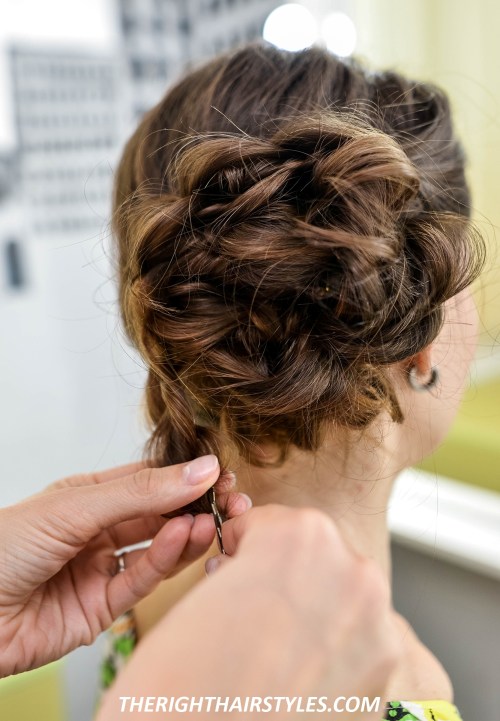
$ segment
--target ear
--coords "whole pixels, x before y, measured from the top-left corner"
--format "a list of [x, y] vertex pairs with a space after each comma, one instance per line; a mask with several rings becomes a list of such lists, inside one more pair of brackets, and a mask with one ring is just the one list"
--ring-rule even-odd
[[432, 344], [429, 344], [426, 348], [407, 359], [404, 363], [404, 367], [408, 371], [415, 366], [418, 377], [427, 378], [431, 375], [433, 365], [432, 362]]

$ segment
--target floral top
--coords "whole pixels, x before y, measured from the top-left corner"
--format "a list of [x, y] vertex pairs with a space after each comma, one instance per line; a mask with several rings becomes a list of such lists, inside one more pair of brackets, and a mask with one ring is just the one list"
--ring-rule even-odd
[[[136, 626], [133, 611], [129, 611], [117, 619], [110, 628], [107, 638], [107, 646], [101, 669], [101, 686], [104, 691], [110, 686], [132, 652], [137, 643], [137, 637]], [[425, 700], [413, 701], [399, 700], [386, 703], [385, 712], [382, 721], [462, 721], [462, 718], [456, 706], [448, 701], [440, 700]]]

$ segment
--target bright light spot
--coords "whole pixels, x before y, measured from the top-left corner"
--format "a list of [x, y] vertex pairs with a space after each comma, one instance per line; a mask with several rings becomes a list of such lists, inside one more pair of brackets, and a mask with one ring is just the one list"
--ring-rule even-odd
[[328, 49], [332, 52], [339, 56], [348, 56], [352, 54], [356, 46], [357, 36], [355, 25], [349, 16], [344, 13], [339, 12], [335, 12], [328, 15], [323, 21], [321, 27], [321, 35]]
[[264, 25], [263, 36], [265, 40], [282, 49], [292, 51], [297, 51], [310, 46], [317, 40], [319, 35], [317, 22], [311, 12], [303, 6], [297, 3], [288, 3], [278, 7], [270, 13]]

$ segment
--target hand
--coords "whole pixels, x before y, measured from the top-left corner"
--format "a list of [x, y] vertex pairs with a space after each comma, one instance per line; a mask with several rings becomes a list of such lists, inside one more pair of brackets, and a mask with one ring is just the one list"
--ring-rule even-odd
[[[248, 608], [247, 615], [236, 632], [247, 641], [249, 648], [257, 642], [249, 637], [256, 632], [252, 617], [259, 623], [258, 636], [262, 639], [272, 638], [269, 626], [278, 620], [282, 630], [282, 645], [263, 643], [261, 650], [271, 657], [274, 649], [277, 668], [284, 648], [294, 649], [293, 655], [287, 654], [288, 668], [281, 691], [290, 695], [339, 696], [356, 696], [381, 697], [381, 708], [373, 714], [359, 714], [362, 719], [379, 719], [383, 713], [384, 690], [400, 656], [395, 612], [391, 604], [390, 585], [375, 562], [357, 553], [344, 541], [333, 520], [321, 511], [311, 508], [294, 509], [272, 504], [255, 508], [223, 524], [223, 539], [226, 555], [217, 555], [208, 559], [205, 564], [208, 575], [213, 576], [220, 592], [222, 585], [241, 615]], [[276, 689], [276, 675], [269, 674], [270, 684], [259, 683], [258, 695]], [[245, 667], [245, 658], [227, 653], [224, 658], [241, 669]], [[353, 713], [335, 713], [335, 719], [351, 718]], [[224, 677], [224, 659], [220, 659], [219, 674]], [[274, 601], [276, 616], [268, 613]], [[249, 654], [246, 663], [252, 678]], [[251, 599], [252, 608], [245, 604], [245, 598]], [[232, 632], [228, 629], [223, 632], [225, 639]]]
[[[245, 697], [250, 696], [327, 697], [328, 704], [341, 696], [366, 696], [371, 700], [381, 696], [379, 710], [357, 713], [356, 718], [379, 721], [384, 712], [384, 689], [401, 654], [393, 624], [388, 583], [375, 563], [358, 555], [346, 545], [332, 519], [319, 510], [307, 508], [297, 509], [271, 504], [252, 509], [223, 523], [223, 541], [228, 557], [219, 555], [220, 568], [196, 585], [155, 627], [155, 632], [143, 639], [107, 694], [97, 717], [98, 721], [117, 721], [122, 718], [120, 697], [130, 697], [131, 692], [146, 697]], [[272, 719], [288, 719], [291, 715], [283, 704], [279, 712], [268, 714]], [[352, 714], [339, 711], [335, 719], [352, 719]], [[127, 716], [132, 721], [143, 715], [128, 709]], [[215, 711], [201, 715], [205, 719], [219, 718]], [[244, 719], [260, 718], [261, 713], [248, 712]]]
[[[228, 490], [234, 485], [234, 476], [222, 477], [217, 481], [220, 471], [216, 456], [204, 456], [213, 463], [204, 470], [194, 462], [156, 469], [140, 463], [93, 474], [74, 476], [55, 483], [44, 491], [14, 506], [0, 509], [0, 677], [37, 667], [60, 657], [79, 646], [89, 644], [121, 614], [154, 590], [160, 581], [175, 574], [206, 552], [214, 540], [215, 528], [212, 516], [205, 514], [164, 519], [160, 515], [182, 507], [198, 498], [216, 482], [218, 504], [227, 517], [231, 517], [248, 509], [248, 500]], [[134, 563], [117, 575], [117, 560], [113, 554], [116, 549], [155, 537], [150, 548], [134, 555]]]

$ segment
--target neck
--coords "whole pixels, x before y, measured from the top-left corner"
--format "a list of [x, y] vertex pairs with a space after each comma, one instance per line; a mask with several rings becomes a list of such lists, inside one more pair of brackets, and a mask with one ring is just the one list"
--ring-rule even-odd
[[[314, 507], [320, 509], [333, 519], [347, 545], [360, 555], [373, 559], [385, 575], [390, 593], [392, 585], [391, 569], [390, 538], [387, 523], [387, 512], [394, 480], [401, 470], [415, 461], [400, 425], [387, 421], [370, 430], [346, 437], [337, 431], [328, 438], [316, 454], [300, 451], [292, 446], [289, 457], [280, 468], [261, 468], [240, 462], [235, 468], [239, 489], [249, 493], [255, 506], [272, 502], [297, 507]], [[421, 642], [405, 618], [393, 609], [391, 616], [393, 627], [404, 653], [385, 690], [386, 698], [393, 700], [405, 698], [437, 698], [453, 700], [453, 691], [450, 680], [440, 663]], [[272, 458], [271, 448], [259, 447], [262, 456]]]
[[[293, 447], [287, 460], [280, 468], [261, 468], [241, 462], [235, 470], [238, 478], [238, 489], [246, 492], [250, 495], [255, 506], [270, 503], [276, 503], [298, 507], [312, 507], [319, 508], [333, 519], [347, 544], [356, 552], [377, 562], [391, 586], [390, 538], [387, 523], [387, 509], [394, 480], [400, 468], [395, 461], [394, 433], [390, 430], [376, 440], [373, 433], [362, 432], [356, 440], [344, 438], [340, 444], [338, 431], [335, 438], [328, 437], [318, 452], [314, 453], [301, 451]], [[264, 457], [271, 457], [271, 450], [260, 446], [259, 450]]]

